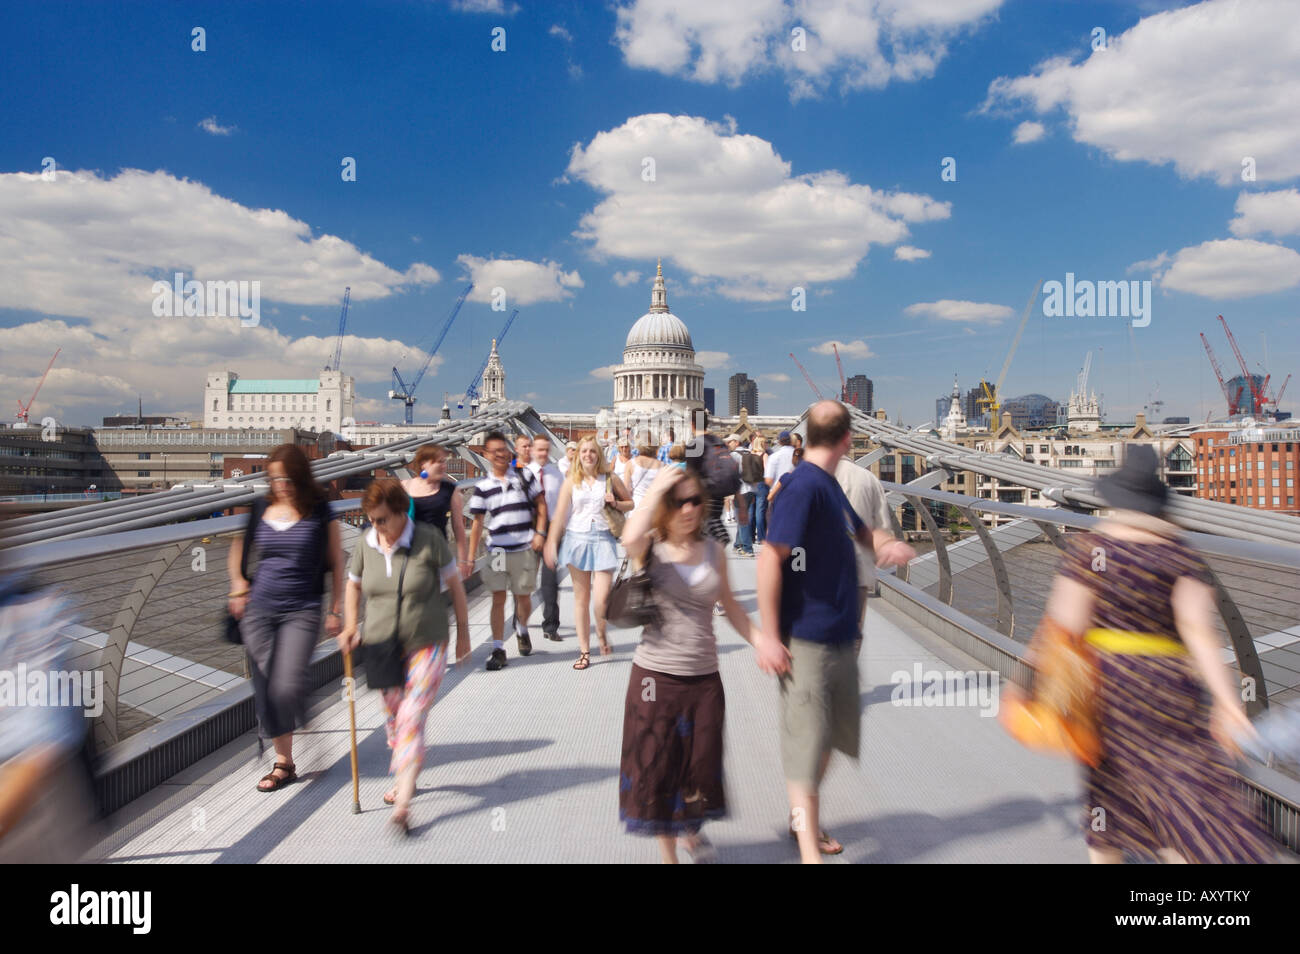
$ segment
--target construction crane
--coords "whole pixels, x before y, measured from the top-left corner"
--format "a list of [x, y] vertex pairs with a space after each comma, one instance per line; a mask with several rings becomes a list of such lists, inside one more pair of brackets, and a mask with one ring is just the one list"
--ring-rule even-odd
[[1210, 344], [1203, 331], [1200, 336], [1221, 389], [1227, 402], [1229, 416], [1239, 413], [1239, 401], [1242, 389], [1238, 388], [1235, 394], [1231, 393], [1228, 384], [1224, 378], [1218, 362]]
[[990, 425], [995, 431], [999, 424], [999, 414], [1001, 406], [1002, 388], [1031, 310], [1040, 290], [1042, 283], [1041, 278], [1036, 284], [1024, 311], [1021, 321], [999, 377], [991, 392], [986, 380], [981, 379], [981, 387], [984, 393], [977, 399], [978, 406], [988, 408], [991, 412]]
[[344, 289], [345, 291], [339, 323], [336, 346], [332, 361], [326, 366], [326, 370], [338, 371], [341, 367], [341, 354], [350, 300], [350, 285]]
[[1256, 386], [1255, 377], [1248, 369], [1246, 362], [1226, 321], [1223, 316], [1219, 314], [1218, 319], [1221, 323], [1237, 360], [1246, 386], [1250, 389], [1251, 399], [1251, 416], [1260, 416], [1265, 402], [1265, 391], [1270, 376], [1266, 374], [1262, 385]]
[[54, 362], [61, 350], [59, 347], [55, 352], [40, 379], [32, 396], [25, 405], [21, 400], [18, 400], [18, 411], [16, 417], [17, 422], [22, 425], [27, 425], [29, 420], [29, 411], [37, 396]]
[[847, 403], [847, 386], [843, 368], [838, 349], [837, 342], [832, 342], [832, 345], [834, 353], [841, 386], [840, 393], [840, 401]]
[[424, 363], [408, 387], [395, 365], [392, 369], [393, 388], [389, 392], [389, 399], [403, 401], [405, 406], [404, 420], [408, 425], [413, 423], [413, 407], [416, 402], [415, 393], [432, 360], [473, 287], [472, 281], [464, 289], [454, 305]]
[[[490, 351], [468, 387], [462, 400], [458, 400], [457, 409], [464, 409], [466, 401], [471, 401], [478, 397], [478, 385], [491, 357]], [[514, 309], [499, 335], [493, 342], [498, 348], [503, 341], [518, 313], [518, 309]]]
[[812, 379], [804, 367], [792, 353], [789, 355], [801, 372], [811, 389], [819, 400], [824, 400], [824, 396]]
[[1283, 383], [1283, 384], [1273, 399], [1273, 403], [1275, 410], [1278, 408], [1288, 385], [1292, 375], [1289, 373]]

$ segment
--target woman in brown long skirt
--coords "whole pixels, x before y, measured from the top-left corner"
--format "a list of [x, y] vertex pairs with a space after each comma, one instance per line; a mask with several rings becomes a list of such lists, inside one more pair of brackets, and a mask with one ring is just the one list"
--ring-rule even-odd
[[732, 626], [755, 647], [760, 668], [770, 673], [785, 667], [789, 654], [779, 642], [765, 638], [737, 602], [729, 585], [722, 545], [700, 534], [708, 501], [698, 474], [673, 467], [661, 468], [640, 506], [630, 514], [622, 538], [630, 559], [639, 560], [653, 547], [650, 574], [661, 621], [645, 628], [634, 658], [625, 705], [620, 782], [620, 816], [631, 833], [657, 836], [664, 863], [677, 863], [676, 843], [680, 839], [695, 862], [712, 861], [714, 850], [700, 830], [705, 821], [726, 815], [723, 766], [724, 697], [713, 630], [713, 606], [720, 601]]
[[1220, 643], [1212, 620], [1215, 606], [1210, 569], [1164, 517], [1167, 489], [1157, 476], [1155, 454], [1146, 446], [1133, 446], [1121, 470], [1097, 482], [1096, 489], [1114, 512], [1095, 532], [1073, 536], [1047, 607], [1047, 615], [1070, 632], [1082, 636], [1097, 655], [1100, 676], [1095, 705], [1102, 755], [1099, 766], [1088, 770], [1084, 828], [1093, 863], [1117, 863], [1127, 855], [1173, 862], [1260, 862], [1274, 860], [1276, 853], [1250, 809], [1229, 755], [1237, 751], [1233, 737], [1253, 732], [1231, 676], [1219, 658]]

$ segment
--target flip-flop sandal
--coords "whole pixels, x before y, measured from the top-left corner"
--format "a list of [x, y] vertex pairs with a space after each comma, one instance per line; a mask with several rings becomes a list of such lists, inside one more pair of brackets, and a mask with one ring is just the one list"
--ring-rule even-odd
[[382, 799], [385, 804], [391, 806], [395, 804], [396, 798], [396, 791], [395, 789], [383, 795]]
[[[842, 853], [844, 849], [842, 844], [837, 843], [838, 847], [832, 850], [827, 847], [834, 840], [824, 829], [819, 832], [818, 848], [822, 855], [837, 855]], [[799, 834], [790, 828], [789, 834], [792, 839], [797, 841]]]
[[575, 663], [574, 663], [572, 668], [576, 670], [584, 670], [590, 667], [590, 652], [581, 652], [579, 660]]
[[[274, 792], [297, 779], [296, 766], [292, 763], [281, 763], [277, 762], [270, 773], [258, 781], [257, 790], [265, 793]], [[263, 787], [261, 783], [268, 781], [272, 783], [270, 787]], [[274, 773], [278, 770], [284, 772], [285, 776], [278, 776]]]

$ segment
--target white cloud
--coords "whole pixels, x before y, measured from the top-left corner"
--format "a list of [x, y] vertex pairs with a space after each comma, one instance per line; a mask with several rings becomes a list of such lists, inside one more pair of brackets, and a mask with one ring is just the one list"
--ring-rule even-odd
[[859, 339], [848, 343], [836, 340], [824, 342], [809, 349], [812, 352], [823, 355], [833, 355], [836, 345], [841, 356], [863, 359], [875, 356], [867, 343]]
[[1253, 235], [1267, 232], [1277, 236], [1300, 234], [1300, 190], [1293, 189], [1259, 193], [1244, 192], [1239, 195], [1235, 207], [1236, 217], [1229, 224], [1230, 231], [1237, 236]]
[[728, 367], [732, 360], [730, 354], [726, 352], [712, 351], [700, 351], [696, 353], [696, 363], [707, 369], [715, 369]]
[[1134, 263], [1127, 268], [1127, 273], [1158, 273], [1162, 272], [1170, 257], [1167, 251], [1163, 251], [1153, 259], [1144, 260]]
[[461, 12], [475, 14], [498, 14], [512, 16], [519, 11], [520, 7], [514, 3], [507, 3], [502, 0], [451, 0], [452, 9]]
[[997, 324], [1007, 318], [1014, 316], [1014, 311], [1008, 306], [962, 300], [944, 300], [916, 303], [904, 308], [904, 315], [927, 317], [948, 321], [969, 322], [988, 324]]
[[[910, 81], [931, 76], [947, 52], [947, 41], [960, 31], [980, 23], [999, 8], [1003, 0], [708, 0], [634, 0], [618, 7], [615, 40], [629, 65], [702, 82], [736, 85], [749, 75], [775, 70], [784, 72], [793, 99], [820, 94], [837, 80], [842, 90], [883, 87], [893, 80]], [[796, 28], [803, 30], [803, 50], [796, 49]]]
[[1121, 35], [1108, 37], [1108, 47], [1075, 64], [1067, 57], [1056, 57], [1039, 64], [1030, 75], [994, 79], [983, 108], [987, 111], [1026, 106], [1042, 116], [1062, 107], [1068, 115], [1074, 140], [1098, 148], [1117, 160], [1172, 164], [1182, 177], [1209, 176], [1224, 187], [1241, 181], [1244, 158], [1252, 158], [1259, 181], [1284, 181], [1300, 175], [1300, 122], [1296, 121], [1296, 104], [1300, 99], [1300, 23], [1293, 0], [1211, 0], [1149, 16]]
[[613, 364], [592, 369], [589, 373], [592, 378], [613, 380], [615, 370], [621, 365]]
[[[872, 244], [893, 245], [909, 237], [908, 223], [949, 218], [951, 205], [920, 194], [886, 192], [851, 183], [842, 172], [827, 171], [796, 175], [765, 139], [737, 133], [734, 120], [717, 124], [698, 117], [649, 114], [630, 118], [621, 126], [598, 134], [586, 145], [576, 144], [565, 176], [585, 182], [606, 197], [581, 219], [576, 235], [590, 244], [593, 255], [651, 262], [668, 254], [677, 268], [715, 281], [719, 293], [741, 300], [789, 299], [793, 287], [851, 278]], [[654, 159], [655, 181], [643, 180], [644, 158]]]
[[1018, 144], [1025, 144], [1034, 142], [1043, 138], [1046, 132], [1046, 128], [1043, 124], [1032, 121], [1024, 121], [1017, 126], [1013, 134], [1013, 143]]
[[1243, 298], [1280, 291], [1300, 285], [1300, 254], [1285, 246], [1248, 239], [1225, 239], [1209, 241], [1180, 250], [1163, 272], [1157, 272], [1153, 275], [1163, 289], [1186, 292], [1213, 299]]
[[401, 274], [332, 234], [313, 237], [309, 225], [278, 210], [249, 208], [219, 196], [200, 183], [178, 179], [166, 173], [125, 170], [109, 180], [91, 172], [58, 172], [55, 183], [43, 181], [39, 174], [0, 174], [0, 215], [8, 227], [0, 233], [0, 306], [95, 319], [128, 318], [155, 320], [150, 309], [155, 279], [171, 280], [176, 270], [195, 280], [260, 280], [262, 299], [304, 305], [337, 304], [343, 287], [350, 284], [354, 301], [388, 297], [404, 286], [437, 283], [439, 273], [420, 262]]
[[202, 120], [197, 124], [199, 128], [213, 135], [228, 136], [234, 132], [236, 127], [232, 126], [221, 126], [217, 121], [215, 116], [211, 116]]
[[573, 36], [566, 28], [558, 24], [553, 24], [548, 31], [549, 35], [558, 37], [567, 43], [573, 43]]
[[[412, 286], [438, 281], [437, 272], [420, 263], [402, 273], [333, 235], [312, 236], [309, 226], [281, 211], [246, 207], [217, 195], [200, 183], [177, 179], [167, 173], [126, 170], [109, 179], [90, 172], [58, 172], [54, 183], [26, 173], [0, 174], [0, 299], [0, 307], [51, 315], [0, 330], [0, 348], [6, 374], [40, 376], [55, 342], [63, 348], [56, 367], [83, 376], [77, 388], [57, 386], [59, 377], [46, 382], [42, 402], [61, 402], [62, 413], [80, 413], [80, 421], [97, 421], [104, 407], [118, 406], [124, 388], [140, 391], [149, 405], [175, 410], [195, 407], [204, 373], [215, 367], [227, 367], [249, 377], [310, 376], [333, 354], [333, 337], [295, 340], [271, 327], [267, 319], [277, 311], [269, 302], [337, 306], [344, 285], [351, 285], [353, 302], [387, 297]], [[157, 318], [152, 311], [154, 280], [171, 280], [177, 270], [196, 280], [260, 281], [262, 325], [244, 328], [237, 318]], [[350, 336], [344, 348], [344, 369], [362, 380], [385, 380], [401, 343]]]
[[757, 377], [759, 381], [775, 383], [788, 383], [791, 377], [787, 374], [779, 372], [761, 374]]
[[901, 245], [895, 248], [894, 255], [894, 259], [902, 261], [912, 261], [930, 258], [932, 253], [928, 250], [922, 249], [907, 245]]
[[471, 301], [486, 303], [493, 301], [493, 289], [499, 287], [505, 290], [508, 307], [546, 301], [560, 301], [573, 297], [570, 289], [585, 287], [577, 271], [564, 272], [559, 264], [553, 261], [533, 262], [527, 260], [506, 258], [484, 259], [462, 253], [456, 261], [468, 271], [475, 286], [469, 297]]
[[633, 269], [628, 271], [618, 271], [613, 274], [612, 281], [618, 286], [623, 287], [640, 282], [642, 273]]

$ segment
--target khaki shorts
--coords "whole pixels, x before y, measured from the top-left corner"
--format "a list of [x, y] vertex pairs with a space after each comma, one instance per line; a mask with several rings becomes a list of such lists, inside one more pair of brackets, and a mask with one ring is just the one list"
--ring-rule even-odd
[[833, 749], [857, 759], [859, 750], [860, 704], [857, 657], [854, 642], [832, 645], [793, 638], [787, 643], [792, 659], [790, 673], [780, 679], [780, 735], [783, 765], [787, 781], [816, 786], [821, 758]]
[[[491, 592], [508, 591], [515, 595], [529, 595], [536, 589], [538, 554], [530, 549], [515, 551], [489, 551], [486, 561], [480, 573], [480, 577], [485, 587]], [[502, 566], [504, 560], [504, 570], [498, 570], [494, 566]]]

